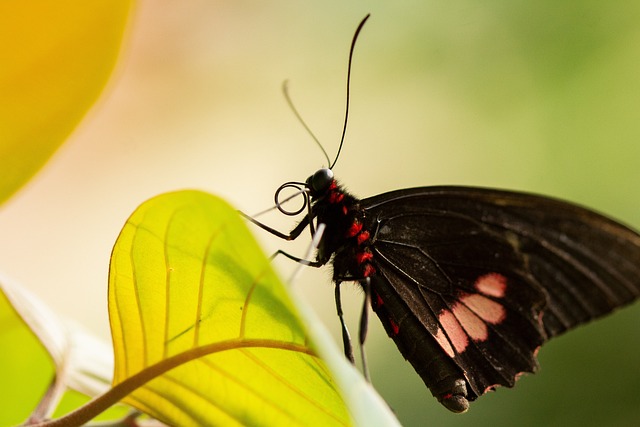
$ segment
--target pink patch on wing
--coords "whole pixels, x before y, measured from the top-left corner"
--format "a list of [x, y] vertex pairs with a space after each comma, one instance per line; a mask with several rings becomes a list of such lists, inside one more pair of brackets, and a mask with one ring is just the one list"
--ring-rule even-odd
[[[454, 313], [448, 310], [443, 310], [438, 317], [439, 322], [444, 330], [451, 343], [457, 352], [460, 353], [465, 350], [469, 343], [467, 334], [461, 326]], [[446, 352], [447, 350], [441, 343], [441, 345]]]
[[463, 304], [482, 320], [491, 324], [500, 324], [506, 317], [506, 309], [500, 304], [488, 298], [478, 294], [463, 294], [460, 298], [460, 302]]
[[456, 355], [455, 354], [452, 347], [447, 338], [444, 334], [442, 330], [443, 329], [438, 328], [435, 338], [438, 343], [448, 356], [452, 358]]
[[488, 273], [488, 274], [478, 277], [474, 285], [477, 290], [483, 294], [497, 298], [501, 298], [504, 297], [507, 286], [507, 281], [506, 277], [500, 274], [496, 273]]
[[451, 310], [470, 338], [474, 341], [485, 341], [488, 337], [488, 329], [486, 323], [479, 317], [462, 303], [456, 303]]
[[501, 385], [499, 384], [494, 384], [496, 385], [491, 385], [485, 388], [482, 394], [486, 394], [488, 392], [493, 391], [497, 390], [495, 389]]

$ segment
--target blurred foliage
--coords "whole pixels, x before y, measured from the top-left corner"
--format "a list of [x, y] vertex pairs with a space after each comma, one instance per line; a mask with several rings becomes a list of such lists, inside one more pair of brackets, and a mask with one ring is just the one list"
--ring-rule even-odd
[[4, 426], [15, 425], [24, 422], [35, 408], [46, 391], [54, 376], [54, 368], [52, 360], [44, 347], [18, 314], [12, 306], [5, 294], [0, 289], [0, 340], [5, 350], [0, 352], [0, 401], [4, 410], [0, 410], [0, 425]]
[[5, 1], [0, 3], [0, 39], [3, 43], [0, 58], [0, 158], [2, 162], [2, 178], [0, 182], [0, 204], [33, 176], [65, 140], [100, 94], [114, 66], [131, 6], [131, 0], [104, 0], [88, 2], [76, 0], [63, 0], [52, 2], [46, 1]]

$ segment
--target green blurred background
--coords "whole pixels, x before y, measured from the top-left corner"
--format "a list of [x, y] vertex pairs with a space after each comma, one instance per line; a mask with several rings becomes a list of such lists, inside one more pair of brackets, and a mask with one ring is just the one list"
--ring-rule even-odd
[[[349, 42], [359, 21], [369, 12], [373, 14], [361, 35], [354, 60], [349, 131], [335, 174], [356, 194], [364, 197], [397, 188], [441, 184], [479, 185], [538, 192], [582, 203], [640, 229], [640, 78], [640, 2], [482, 1], [368, 1], [342, 2], [151, 0], [139, 2], [117, 72], [99, 104], [47, 167], [0, 212], [2, 270], [38, 294], [49, 305], [109, 339], [105, 289], [110, 249], [122, 224], [137, 205], [155, 194], [181, 188], [198, 188], [223, 196], [247, 213], [257, 212], [271, 205], [274, 188], [288, 180], [303, 180], [326, 161], [289, 110], [280, 92], [281, 82], [288, 78], [293, 101], [330, 154], [336, 151], [344, 113], [344, 88]], [[406, 426], [440, 426], [637, 425], [640, 420], [640, 304], [548, 343], [540, 352], [541, 373], [521, 379], [514, 390], [503, 389], [479, 399], [465, 415], [451, 415], [436, 402], [374, 318], [368, 346], [373, 382]], [[329, 270], [306, 270], [297, 282], [338, 338]], [[278, 248], [301, 254], [308, 241], [286, 244], [255, 230], [269, 254]], [[362, 294], [354, 288], [346, 292], [348, 320], [356, 328]], [[292, 226], [291, 219], [271, 215], [262, 219], [284, 230]], [[285, 260], [277, 261], [286, 278], [295, 266]]]

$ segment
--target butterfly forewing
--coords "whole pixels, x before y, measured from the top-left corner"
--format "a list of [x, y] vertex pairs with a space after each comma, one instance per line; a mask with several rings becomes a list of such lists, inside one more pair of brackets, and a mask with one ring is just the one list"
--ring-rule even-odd
[[[374, 307], [386, 329], [435, 395], [442, 401], [444, 391], [433, 388], [433, 369], [422, 366], [428, 358], [418, 355], [435, 351], [427, 344], [422, 352], [415, 348], [415, 321], [427, 332], [445, 355], [455, 362], [455, 367], [442, 365], [447, 374], [452, 388], [456, 377], [465, 377], [469, 387], [467, 399], [472, 400], [498, 385], [512, 386], [520, 373], [536, 371], [536, 349], [549, 338], [632, 301], [640, 295], [640, 236], [633, 231], [600, 215], [572, 204], [538, 196], [487, 189], [456, 187], [428, 187], [397, 191], [361, 200], [366, 227], [372, 234], [373, 263], [378, 275], [372, 282]], [[394, 302], [385, 306], [385, 298], [398, 295]], [[402, 327], [407, 324], [410, 335]]]

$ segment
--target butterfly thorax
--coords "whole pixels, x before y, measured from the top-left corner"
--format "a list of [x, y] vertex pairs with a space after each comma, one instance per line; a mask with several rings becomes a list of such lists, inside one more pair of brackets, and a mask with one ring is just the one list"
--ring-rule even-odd
[[347, 191], [333, 179], [323, 194], [312, 194], [312, 213], [315, 217], [318, 224], [325, 224], [326, 228], [318, 247], [317, 260], [323, 264], [328, 262], [333, 257], [334, 280], [358, 280], [373, 275], [376, 270], [372, 264], [373, 254], [370, 248], [372, 238], [371, 233], [365, 226], [365, 212], [360, 206], [359, 199], [347, 192]]

